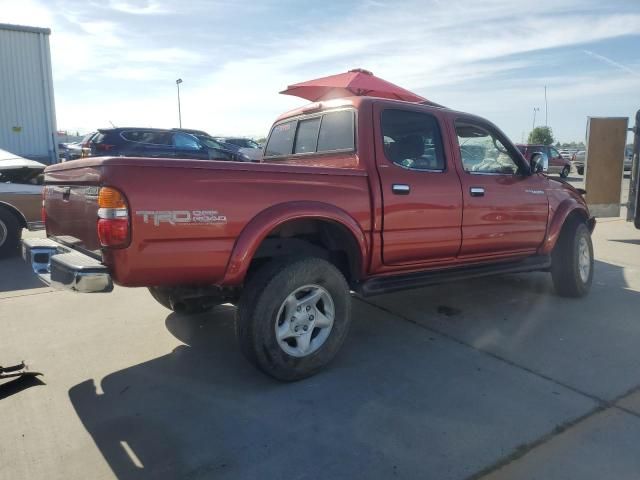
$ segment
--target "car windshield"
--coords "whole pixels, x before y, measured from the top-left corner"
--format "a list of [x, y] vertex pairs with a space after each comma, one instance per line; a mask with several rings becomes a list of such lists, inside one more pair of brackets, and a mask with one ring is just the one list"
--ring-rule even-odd
[[208, 147], [213, 148], [224, 150], [224, 148], [217, 140], [212, 137], [201, 135], [195, 135], [198, 140], [202, 143]]

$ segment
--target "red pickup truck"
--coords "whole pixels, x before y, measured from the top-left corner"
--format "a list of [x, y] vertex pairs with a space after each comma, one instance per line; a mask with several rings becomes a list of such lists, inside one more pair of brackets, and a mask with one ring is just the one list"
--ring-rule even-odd
[[115, 283], [122, 286], [146, 286], [159, 303], [174, 311], [199, 312], [226, 301], [237, 305], [237, 334], [243, 354], [261, 370], [281, 380], [296, 380], [313, 374], [329, 362], [343, 343], [350, 323], [350, 291], [367, 296], [484, 275], [549, 270], [558, 294], [577, 297], [588, 293], [594, 272], [591, 233], [595, 225], [580, 191], [543, 173], [544, 155], [535, 156], [530, 164], [495, 125], [476, 116], [427, 105], [367, 97], [353, 97], [312, 104], [279, 117], [270, 131], [262, 163], [114, 157], [90, 158], [48, 167], [45, 172], [44, 210], [48, 239], [24, 240], [23, 256], [50, 283], [79, 291], [110, 291]]

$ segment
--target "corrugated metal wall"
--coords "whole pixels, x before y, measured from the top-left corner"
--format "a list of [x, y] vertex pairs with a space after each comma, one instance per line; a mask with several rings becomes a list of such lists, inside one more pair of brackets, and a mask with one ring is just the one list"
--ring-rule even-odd
[[52, 162], [56, 162], [56, 152], [55, 133], [56, 129], [48, 30], [6, 25], [0, 25], [0, 148], [25, 157]]

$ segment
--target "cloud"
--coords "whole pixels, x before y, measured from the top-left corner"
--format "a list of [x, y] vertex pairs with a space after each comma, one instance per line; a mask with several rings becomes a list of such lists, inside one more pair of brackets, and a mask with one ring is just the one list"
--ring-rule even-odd
[[107, 8], [119, 12], [134, 15], [154, 15], [171, 13], [171, 10], [167, 6], [151, 0], [134, 2], [132, 1], [114, 0], [110, 0], [107, 5]]
[[603, 62], [616, 68], [636, 76], [640, 76], [640, 72], [637, 71], [627, 66], [622, 64], [602, 55], [596, 53], [589, 50], [583, 50], [584, 53]]

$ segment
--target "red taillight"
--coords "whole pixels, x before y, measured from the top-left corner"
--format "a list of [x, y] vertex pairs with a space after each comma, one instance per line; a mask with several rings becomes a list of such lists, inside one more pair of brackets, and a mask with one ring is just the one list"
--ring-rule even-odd
[[96, 143], [95, 146], [98, 151], [108, 151], [115, 147], [115, 145], [106, 144], [100, 143]]
[[118, 247], [127, 246], [129, 239], [129, 221], [127, 218], [123, 219], [118, 218], [110, 219], [104, 219], [100, 218], [97, 225], [98, 236], [102, 247]]
[[128, 245], [130, 239], [129, 230], [129, 216], [127, 203], [123, 194], [116, 189], [109, 187], [102, 187], [99, 192], [98, 199], [98, 217], [97, 230], [98, 236], [101, 246], [106, 247], [124, 247]]

